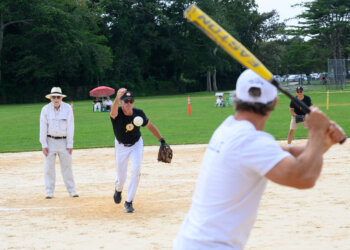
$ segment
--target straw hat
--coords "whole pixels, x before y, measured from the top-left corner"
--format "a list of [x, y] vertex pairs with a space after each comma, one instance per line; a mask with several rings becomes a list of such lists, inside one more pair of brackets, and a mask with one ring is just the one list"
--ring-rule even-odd
[[62, 91], [60, 87], [54, 87], [51, 89], [51, 93], [46, 95], [45, 97], [49, 99], [50, 99], [51, 96], [59, 96], [66, 97], [66, 95], [62, 94]]

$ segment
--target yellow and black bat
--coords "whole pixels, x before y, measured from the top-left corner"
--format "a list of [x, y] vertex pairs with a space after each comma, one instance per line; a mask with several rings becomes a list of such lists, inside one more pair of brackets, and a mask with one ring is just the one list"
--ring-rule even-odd
[[[274, 78], [272, 74], [254, 55], [237, 40], [218, 24], [205, 13], [194, 4], [187, 8], [184, 12], [184, 17], [190, 21], [207, 35], [211, 39], [215, 42], [237, 61], [246, 67], [252, 70], [260, 76], [272, 84], [281, 92], [291, 99], [291, 101], [302, 109], [306, 113], [310, 113], [310, 108], [303, 102], [298, 99], [292, 95], [285, 89], [281, 87], [279, 82]], [[345, 139], [339, 143], [343, 143], [346, 139], [346, 136]]]
[[310, 113], [309, 107], [303, 102], [302, 102], [293, 96], [286, 90], [280, 87], [280, 83], [274, 78], [272, 74], [254, 55], [237, 40], [233, 37], [224, 29], [199, 8], [193, 4], [186, 9], [184, 13], [185, 18], [189, 20], [201, 30], [210, 38], [215, 42], [236, 60], [247, 68], [249, 68], [255, 72], [263, 78], [273, 84], [280, 91], [286, 95], [294, 102], [303, 109], [306, 113]]

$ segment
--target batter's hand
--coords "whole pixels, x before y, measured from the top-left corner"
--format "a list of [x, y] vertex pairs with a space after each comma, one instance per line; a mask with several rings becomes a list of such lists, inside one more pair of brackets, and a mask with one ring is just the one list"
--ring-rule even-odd
[[342, 128], [337, 124], [333, 121], [331, 121], [330, 124], [330, 126], [327, 132], [328, 132], [329, 137], [331, 140], [333, 144], [339, 143], [339, 142], [343, 141], [346, 136]]
[[120, 88], [117, 93], [116, 99], [117, 97], [118, 101], [121, 97], [122, 95], [123, 97], [124, 93], [128, 90], [125, 88]]
[[42, 150], [44, 155], [47, 156], [48, 156], [49, 150], [48, 148], [43, 148]]
[[72, 150], [74, 149], [71, 148], [67, 148], [68, 153], [71, 155], [72, 154]]
[[305, 120], [307, 126], [310, 131], [319, 131], [326, 132], [330, 126], [330, 121], [328, 117], [321, 111], [317, 108], [313, 107], [310, 107], [311, 112], [310, 113], [306, 115]]

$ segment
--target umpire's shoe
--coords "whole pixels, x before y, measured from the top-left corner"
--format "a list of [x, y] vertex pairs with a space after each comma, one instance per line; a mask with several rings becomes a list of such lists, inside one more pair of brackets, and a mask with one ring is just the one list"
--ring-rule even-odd
[[124, 206], [126, 212], [129, 213], [133, 213], [134, 211], [134, 209], [132, 205], [132, 202], [129, 202], [125, 201]]
[[121, 193], [123, 192], [119, 192], [115, 190], [114, 197], [114, 201], [117, 205], [118, 204], [120, 203], [122, 198]]

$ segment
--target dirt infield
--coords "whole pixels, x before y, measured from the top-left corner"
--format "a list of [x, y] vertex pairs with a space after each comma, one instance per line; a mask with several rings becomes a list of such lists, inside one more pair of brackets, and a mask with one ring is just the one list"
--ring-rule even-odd
[[[113, 148], [78, 150], [73, 151], [73, 170], [80, 198], [71, 198], [65, 189], [59, 169], [56, 165], [57, 176], [55, 198], [51, 200], [44, 200], [43, 157], [41, 152], [10, 153], [0, 154], [0, 189], [1, 193], [0, 204], [0, 249], [171, 249], [172, 241], [190, 205], [201, 161], [206, 145], [174, 146], [174, 159], [172, 165], [157, 163], [156, 158], [158, 147], [145, 147], [142, 176], [134, 204], [136, 212], [132, 214], [126, 214], [122, 205], [116, 205], [113, 201], [115, 170]], [[301, 191], [269, 183], [261, 204], [258, 219], [251, 234], [246, 249], [350, 249], [350, 143], [334, 146], [325, 156], [324, 168], [319, 181], [314, 189]]]

